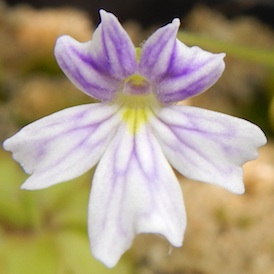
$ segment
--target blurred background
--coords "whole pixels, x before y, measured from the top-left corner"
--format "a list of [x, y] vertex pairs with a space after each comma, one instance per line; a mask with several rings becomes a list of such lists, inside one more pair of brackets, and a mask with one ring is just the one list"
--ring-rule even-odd
[[53, 55], [55, 40], [60, 34], [68, 34], [81, 41], [89, 40], [99, 21], [98, 9], [103, 8], [114, 13], [118, 17], [136, 45], [140, 45], [155, 29], [169, 22], [175, 17], [179, 17], [182, 23], [178, 38], [189, 46], [196, 45], [212, 52], [226, 52], [226, 69], [222, 77], [211, 89], [199, 96], [188, 100], [188, 104], [226, 113], [247, 119], [259, 125], [266, 132], [269, 142], [261, 149], [259, 159], [244, 165], [245, 195], [237, 196], [217, 187], [190, 181], [177, 174], [183, 189], [188, 217], [188, 224], [183, 247], [179, 249], [172, 248], [164, 239], [155, 235], [139, 235], [130, 249], [114, 269], [109, 270], [91, 257], [86, 228], [88, 199], [93, 171], [89, 172], [78, 179], [43, 190], [34, 192], [20, 190], [20, 186], [27, 177], [18, 165], [12, 159], [10, 154], [0, 149], [0, 274], [83, 274], [87, 273], [148, 274], [272, 274], [274, 267], [274, 149], [273, 145], [274, 121], [274, 0], [210, 0], [204, 1], [108, 0], [97, 1], [77, 0], [32, 0], [26, 1], [0, 0], [0, 138], [1, 142], [27, 124], [49, 114], [67, 107], [93, 101], [73, 86], [58, 68]]

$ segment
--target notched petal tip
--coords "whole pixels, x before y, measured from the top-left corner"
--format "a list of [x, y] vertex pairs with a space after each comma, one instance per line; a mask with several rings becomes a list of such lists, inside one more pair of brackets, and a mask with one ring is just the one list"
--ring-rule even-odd
[[13, 157], [22, 167], [25, 171], [31, 175], [22, 186], [23, 189], [42, 189], [80, 176], [94, 166], [99, 160], [116, 130], [116, 127], [120, 121], [120, 117], [116, 115], [117, 107], [98, 103], [72, 107], [55, 113], [41, 119], [23, 128], [16, 134], [5, 141], [3, 145], [5, 149], [13, 152]]
[[180, 24], [180, 19], [178, 18], [174, 18], [171, 23], [173, 25], [177, 27], [179, 27], [181, 23]]
[[193, 107], [188, 107], [170, 106], [158, 113], [158, 121], [156, 118], [151, 124], [155, 131], [161, 144], [165, 154], [172, 166], [185, 176], [191, 179], [207, 183], [211, 183], [223, 187], [236, 194], [244, 194], [243, 174], [242, 165], [248, 161], [253, 160], [258, 156], [257, 149], [266, 143], [266, 137], [259, 127], [245, 120], [220, 113]]
[[99, 163], [95, 172], [91, 191], [89, 207], [89, 220], [88, 224], [89, 234], [92, 252], [96, 258], [105, 264], [109, 267], [113, 267], [119, 259], [122, 254], [129, 248], [132, 243], [134, 236], [139, 233], [154, 233], [162, 235], [173, 245], [177, 247], [181, 245], [186, 225], [186, 215], [181, 190], [176, 177], [164, 156], [162, 150], [149, 127], [143, 127], [134, 137], [125, 130], [126, 125], [122, 125], [118, 130], [112, 141]]
[[68, 35], [60, 35], [56, 40], [54, 48], [54, 55], [58, 64], [62, 70], [62, 62], [62, 61], [64, 53], [68, 50], [68, 47], [72, 44], [74, 45], [78, 43], [80, 44], [79, 42], [70, 36]]
[[226, 56], [226, 53], [218, 53], [218, 54], [223, 60]]
[[224, 57], [225, 53], [215, 54], [203, 50], [198, 46], [189, 47], [177, 39], [177, 34], [180, 23], [180, 19], [176, 18], [170, 23], [160, 28], [148, 38], [143, 47], [140, 59], [139, 68], [142, 74], [153, 83], [155, 88], [157, 97], [160, 102], [164, 104], [174, 103], [199, 94], [211, 87], [219, 78], [222, 74], [225, 68]]
[[3, 149], [7, 151], [11, 151], [10, 148], [10, 138], [9, 138], [5, 140], [2, 144]]
[[118, 19], [114, 14], [103, 9], [100, 9], [99, 12], [100, 17], [101, 21], [99, 25], [103, 24], [104, 25], [111, 24], [109, 25], [113, 24], [117, 24], [120, 25], [120, 23]]
[[197, 46], [189, 47], [178, 40], [176, 49], [174, 52], [174, 59], [170, 62], [165, 74], [161, 78], [157, 84], [158, 98], [162, 103], [167, 104], [177, 102], [197, 95], [205, 91], [215, 84], [216, 82], [221, 76], [225, 68], [225, 63], [224, 61], [225, 53], [219, 53], [215, 54], [204, 50]]
[[88, 95], [96, 99], [104, 102], [113, 100], [123, 80], [133, 73], [136, 69], [137, 64], [135, 48], [130, 38], [117, 19], [113, 14], [100, 9], [101, 22], [93, 33], [92, 40], [83, 43], [79, 42], [67, 35], [60, 36], [56, 42], [54, 53], [58, 64], [63, 71], [75, 86]]
[[139, 67], [141, 74], [143, 75], [152, 81], [156, 81], [164, 74], [168, 67], [173, 55], [174, 49], [174, 43], [176, 43], [176, 38], [179, 26], [180, 26], [180, 20], [176, 17], [172, 22], [160, 28], [153, 33], [147, 40], [143, 45], [141, 54], [140, 58]]
[[102, 22], [107, 20], [111, 20], [115, 19], [113, 20], [118, 21], [117, 17], [114, 14], [103, 9], [100, 9], [99, 12], [100, 17]]
[[61, 36], [57, 37], [55, 44], [54, 51], [55, 54], [56, 50], [58, 53], [60, 49], [60, 47], [64, 46], [65, 43], [64, 43], [67, 39], [71, 39], [75, 40], [70, 36], [65, 34], [63, 35], [59, 35]]
[[268, 141], [267, 138], [266, 134], [262, 130], [260, 127], [254, 124], [253, 123], [254, 129], [253, 128], [254, 133], [255, 137], [256, 135], [257, 144], [255, 144], [255, 147], [259, 148], [265, 145], [266, 145], [267, 141]]
[[245, 193], [245, 188], [243, 183], [243, 187], [236, 190], [235, 191], [231, 190], [230, 191], [235, 194], [241, 195]]
[[219, 72], [220, 76], [221, 76], [225, 69], [225, 63], [224, 58], [226, 57], [226, 53], [215, 53], [216, 63], [219, 62]]
[[22, 135], [22, 128], [18, 133], [10, 137], [4, 141], [2, 145], [4, 150], [5, 150], [12, 153], [12, 158], [19, 163], [22, 168], [27, 174], [31, 174], [32, 172], [32, 171], [29, 167], [24, 165], [24, 162], [21, 161], [21, 156], [19, 151], [23, 145], [22, 140], [19, 136], [19, 139], [18, 136]]
[[25, 190], [37, 190], [42, 188], [40, 187], [35, 187], [35, 185], [33, 184], [29, 184], [26, 180], [20, 187], [20, 189]]

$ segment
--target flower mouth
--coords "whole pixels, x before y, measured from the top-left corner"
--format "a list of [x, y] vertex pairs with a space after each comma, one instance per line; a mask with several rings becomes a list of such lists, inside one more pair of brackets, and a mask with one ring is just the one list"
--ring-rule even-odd
[[153, 87], [149, 81], [145, 78], [139, 74], [133, 74], [124, 80], [123, 85], [121, 89], [117, 94], [115, 101], [127, 109], [149, 109], [153, 106], [160, 105], [153, 91]]
[[132, 135], [134, 135], [138, 132], [142, 125], [146, 124], [153, 113], [152, 108], [158, 107], [159, 103], [153, 91], [152, 85], [142, 76], [138, 74], [133, 74], [124, 81], [122, 89], [117, 93], [116, 102], [121, 105], [121, 112], [120, 112], [122, 120], [126, 123], [129, 130]]
[[133, 74], [125, 80], [123, 87], [122, 92], [128, 95], [143, 95], [150, 94], [152, 91], [152, 87], [151, 85], [145, 78], [138, 74]]

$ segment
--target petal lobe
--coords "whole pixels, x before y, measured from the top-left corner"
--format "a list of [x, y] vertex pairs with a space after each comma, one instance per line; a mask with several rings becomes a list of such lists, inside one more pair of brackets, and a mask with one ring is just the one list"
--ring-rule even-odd
[[[140, 129], [135, 137], [130, 134], [125, 125], [122, 125], [117, 132], [110, 145], [99, 163], [94, 176], [90, 199], [89, 210], [89, 234], [92, 252], [94, 256], [109, 267], [114, 266], [122, 255], [130, 246], [136, 233], [157, 233], [166, 237], [173, 246], [181, 246], [186, 223], [185, 209], [179, 184], [170, 166], [163, 155], [162, 151], [157, 141], [149, 128], [145, 126]], [[116, 165], [116, 161], [124, 163], [124, 169]], [[130, 142], [131, 146], [127, 146]]]
[[202, 182], [211, 183], [224, 187], [232, 192], [240, 194], [244, 192], [242, 168], [242, 164], [257, 157], [257, 148], [266, 143], [266, 138], [263, 132], [255, 125], [242, 119], [219, 113], [194, 107], [178, 106], [170, 106], [163, 109], [157, 113], [157, 117], [151, 119], [151, 124], [167, 158], [171, 165], [188, 178]]
[[99, 160], [111, 139], [119, 122], [119, 115], [114, 115], [117, 111], [117, 107], [113, 106], [109, 106], [99, 103], [79, 106], [66, 109], [43, 118], [23, 128], [16, 134], [4, 142], [4, 149], [12, 152], [15, 160], [18, 161], [27, 173], [32, 174], [21, 187], [27, 189], [41, 189], [79, 176], [94, 166]]
[[135, 48], [126, 32], [122, 27], [114, 15], [101, 10], [100, 13], [102, 21], [95, 31], [91, 41], [85, 43], [81, 43], [66, 35], [61, 36], [57, 40], [55, 48], [55, 57], [60, 67], [70, 80], [81, 90], [93, 98], [103, 101], [111, 101], [119, 90], [123, 80], [130, 75], [135, 72], [137, 66]]

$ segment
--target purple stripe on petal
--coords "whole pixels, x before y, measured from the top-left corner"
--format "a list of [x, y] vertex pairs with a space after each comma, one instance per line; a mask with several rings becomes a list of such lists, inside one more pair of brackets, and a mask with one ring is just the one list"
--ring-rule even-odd
[[[212, 83], [216, 81], [221, 75], [217, 74], [221, 72], [217, 69], [216, 73], [212, 72], [211, 74], [207, 75], [204, 73], [199, 73], [199, 70], [189, 70], [182, 76], [172, 77], [169, 79], [164, 80], [160, 83], [158, 85], [157, 91], [158, 99], [162, 102], [166, 104], [180, 101], [196, 95], [201, 92], [212, 86]], [[202, 67], [206, 67], [206, 63], [205, 65]]]
[[[106, 76], [104, 77], [108, 77], [109, 76], [108, 67], [102, 62], [99, 61], [101, 60], [96, 60], [96, 58], [91, 58], [91, 57], [88, 51], [87, 52], [83, 52], [79, 51], [79, 49], [75, 47], [71, 47], [70, 50], [72, 53], [73, 54], [78, 57], [79, 60], [84, 63], [91, 68], [88, 69], [96, 71], [97, 73]], [[115, 79], [119, 81], [121, 79]], [[67, 56], [68, 58], [70, 57], [68, 56]]]
[[157, 118], [152, 117], [150, 123], [155, 132], [160, 143], [167, 158], [173, 166], [175, 168], [186, 177], [203, 182], [216, 184], [236, 193], [242, 193], [244, 190], [241, 165], [248, 161], [257, 158], [257, 148], [265, 144], [266, 140], [264, 133], [255, 125], [242, 119], [237, 118], [227, 115], [193, 107], [179, 106], [169, 106], [157, 112]]
[[157, 81], [167, 70], [174, 51], [174, 46], [178, 29], [180, 22], [178, 19], [174, 19], [173, 22], [159, 29], [148, 38], [143, 47], [141, 54], [139, 66], [140, 73], [152, 81]]
[[109, 62], [108, 62], [113, 71], [116, 75], [124, 78], [135, 72], [136, 68], [136, 51], [134, 46], [131, 40], [126, 32], [122, 27], [114, 15], [103, 10], [100, 10], [100, 14], [102, 19], [101, 28], [102, 26], [103, 43], [107, 57]]
[[109, 267], [113, 267], [122, 255], [130, 246], [136, 233], [157, 233], [166, 237], [174, 246], [181, 246], [186, 223], [185, 211], [180, 188], [176, 178], [170, 166], [166, 160], [158, 143], [152, 133], [150, 128], [145, 126], [138, 130], [137, 134], [133, 137], [127, 129], [126, 123], [121, 125], [108, 148], [98, 165], [94, 175], [90, 199], [89, 210], [89, 234], [93, 255]]
[[88, 49], [90, 46], [90, 42], [82, 44], [71, 38], [67, 36], [61, 36], [57, 41], [55, 49], [55, 54], [59, 65], [66, 74], [71, 81], [80, 89], [90, 96], [99, 100], [105, 101], [109, 101], [114, 97], [120, 86], [120, 80], [117, 79], [108, 75], [106, 70], [102, 66], [100, 62], [95, 63], [97, 60], [91, 58], [88, 54]]
[[[185, 63], [181, 63], [175, 64], [170, 68], [166, 76], [162, 78], [162, 79], [156, 87], [158, 95], [160, 99], [163, 103], [169, 103], [179, 101], [196, 95], [204, 91], [213, 85], [219, 78], [223, 72], [225, 66], [223, 60], [225, 54], [213, 54], [209, 53], [197, 48], [187, 48], [186, 52], [188, 52], [189, 56], [185, 58]], [[192, 55], [192, 49], [194, 54], [196, 55]]]
[[185, 99], [196, 95], [204, 91], [213, 85], [219, 78], [223, 72], [225, 66], [223, 59], [225, 54], [213, 54], [203, 50], [198, 47], [188, 47], [178, 40], [176, 36], [179, 25], [179, 20], [176, 20], [171, 23], [157, 30], [145, 43], [142, 52], [139, 66], [140, 74], [144, 75], [151, 83], [154, 87], [155, 92], [160, 102], [165, 103], [171, 103]]
[[88, 170], [98, 162], [116, 130], [117, 127], [120, 122], [120, 115], [117, 113], [119, 109], [116, 105], [110, 106], [100, 103], [85, 105], [69, 108], [46, 117], [35, 122], [25, 127], [16, 134], [4, 142], [4, 148], [13, 153], [13, 158], [20, 163], [27, 173], [32, 174], [26, 181], [22, 187], [28, 189], [38, 189], [47, 187], [79, 176]]
[[55, 54], [58, 64], [67, 76], [77, 87], [90, 96], [103, 101], [109, 101], [113, 99], [116, 92], [118, 92], [124, 79], [136, 71], [136, 58], [135, 49], [130, 39], [125, 31], [120, 24], [115, 16], [102, 10], [100, 12], [102, 21], [94, 33], [92, 41], [81, 43], [68, 36], [62, 36], [57, 40], [55, 48]]

